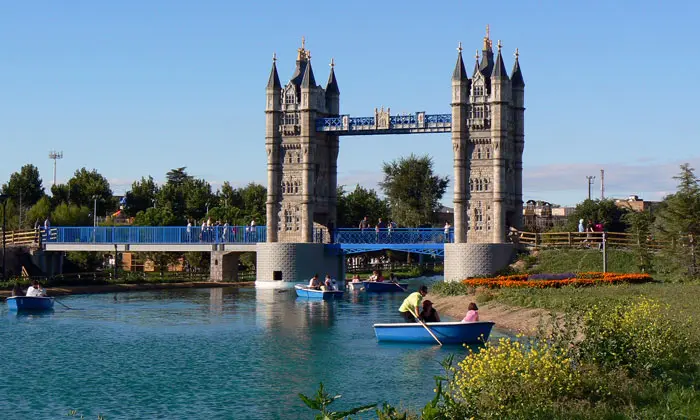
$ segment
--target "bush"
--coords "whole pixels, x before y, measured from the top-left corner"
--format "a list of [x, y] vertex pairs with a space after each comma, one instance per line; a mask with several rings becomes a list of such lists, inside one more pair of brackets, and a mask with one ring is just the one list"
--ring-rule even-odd
[[463, 405], [466, 415], [481, 418], [510, 418], [524, 415], [542, 415], [552, 411], [556, 401], [571, 395], [576, 391], [580, 382], [580, 376], [573, 366], [572, 361], [564, 351], [543, 341], [532, 341], [528, 343], [503, 338], [495, 345], [489, 343], [479, 352], [471, 352], [458, 366], [450, 391], [456, 401]]
[[647, 298], [642, 298], [608, 307], [595, 305], [586, 312], [583, 319], [583, 334], [585, 338], [581, 344], [581, 354], [583, 359], [609, 369], [624, 368], [631, 374], [661, 374], [686, 372], [696, 365], [694, 359], [698, 345], [690, 337], [688, 321], [679, 322], [671, 315], [669, 306]]

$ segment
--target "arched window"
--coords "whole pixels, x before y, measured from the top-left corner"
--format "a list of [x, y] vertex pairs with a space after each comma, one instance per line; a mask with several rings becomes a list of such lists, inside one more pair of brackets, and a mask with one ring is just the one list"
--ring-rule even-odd
[[481, 146], [477, 146], [476, 151], [476, 159], [481, 159], [482, 157], [482, 150]]
[[469, 181], [469, 187], [470, 191], [474, 191], [474, 182], [471, 178]]
[[298, 181], [294, 181], [294, 192], [296, 195], [299, 191], [299, 183]]
[[484, 179], [483, 182], [483, 190], [485, 191], [489, 191], [489, 181], [488, 179]]
[[285, 104], [295, 104], [296, 102], [296, 94], [294, 88], [288, 89], [285, 95]]
[[490, 147], [486, 147], [485, 149], [486, 155], [486, 159], [491, 159], [491, 152]]

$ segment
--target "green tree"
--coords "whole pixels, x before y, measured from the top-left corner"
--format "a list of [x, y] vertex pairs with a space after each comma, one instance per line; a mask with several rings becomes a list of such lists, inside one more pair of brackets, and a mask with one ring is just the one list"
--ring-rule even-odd
[[26, 219], [28, 223], [27, 226], [33, 227], [37, 223], [43, 225], [44, 220], [50, 216], [51, 212], [51, 201], [47, 196], [43, 196], [40, 200], [31, 207], [27, 212]]
[[433, 160], [427, 155], [419, 157], [412, 154], [409, 157], [383, 164], [384, 179], [380, 185], [389, 202], [392, 218], [401, 225], [408, 226], [417, 226], [431, 224], [435, 219], [435, 212], [440, 208], [440, 201], [446, 190], [448, 183], [448, 177], [441, 177], [433, 173]]
[[654, 217], [650, 211], [646, 210], [640, 212], [634, 211], [630, 211], [623, 215], [623, 221], [628, 225], [627, 232], [633, 235], [635, 243], [634, 250], [638, 258], [640, 271], [647, 272], [652, 269], [652, 255], [648, 241], [651, 236], [651, 232], [654, 221]]
[[351, 193], [346, 193], [343, 186], [338, 187], [337, 194], [337, 227], [348, 227], [355, 228], [362, 219], [367, 216], [371, 223], [376, 223], [380, 217], [386, 222], [389, 215], [389, 209], [387, 201], [379, 198], [375, 190], [371, 189], [366, 189], [358, 185], [355, 188]]
[[55, 184], [57, 185], [52, 185], [51, 190], [51, 201], [52, 209], [62, 203], [68, 203], [70, 199], [70, 190], [68, 184]]
[[202, 179], [194, 179], [190, 178], [182, 184], [183, 196], [185, 200], [185, 212], [184, 216], [187, 218], [200, 219], [205, 217], [208, 209], [216, 207], [217, 203], [217, 198], [212, 192], [210, 184]]
[[186, 167], [182, 167], [173, 169], [166, 173], [166, 179], [168, 184], [176, 185], [181, 185], [188, 180], [192, 179], [192, 176], [188, 175], [186, 171]]
[[666, 253], [669, 261], [674, 264], [676, 269], [681, 270], [692, 277], [698, 274], [696, 258], [696, 243], [700, 236], [700, 185], [693, 169], [687, 163], [680, 166], [680, 174], [673, 178], [678, 181], [677, 192], [664, 198], [662, 209], [658, 210], [655, 226], [658, 236], [672, 243], [673, 247]]
[[244, 202], [239, 189], [233, 188], [229, 182], [225, 181], [222, 186], [218, 194], [220, 205], [225, 208], [232, 207], [244, 208]]
[[267, 191], [266, 187], [256, 183], [250, 183], [245, 187], [239, 189], [239, 193], [242, 198], [245, 215], [250, 219], [255, 219], [257, 225], [264, 225], [266, 222], [266, 211]]
[[587, 199], [577, 205], [572, 214], [568, 217], [566, 225], [566, 230], [570, 232], [577, 232], [580, 218], [584, 220], [584, 226], [586, 226], [589, 220], [593, 223], [602, 223], [606, 231], [615, 232], [625, 232], [628, 226], [623, 217], [628, 211], [617, 206], [614, 201], [610, 199], [600, 200], [589, 200]]
[[7, 195], [14, 199], [17, 203], [22, 202], [22, 206], [29, 208], [42, 198], [45, 194], [41, 179], [37, 168], [31, 164], [23, 165], [19, 172], [12, 173], [8, 182], [2, 186], [2, 193]]
[[158, 187], [151, 176], [148, 176], [148, 178], [142, 177], [140, 181], [135, 181], [132, 185], [131, 190], [126, 193], [126, 202], [124, 210], [126, 215], [132, 217], [136, 216], [140, 211], [144, 211], [153, 206], [154, 202], [159, 191]]
[[53, 211], [50, 218], [52, 225], [59, 226], [91, 226], [93, 221], [90, 216], [91, 212], [89, 208], [82, 206], [78, 206], [73, 204], [61, 203]]
[[93, 208], [95, 197], [97, 200], [97, 215], [105, 215], [107, 211], [115, 208], [115, 201], [109, 183], [106, 178], [94, 169], [90, 171], [83, 167], [75, 172], [73, 177], [68, 182], [68, 187], [69, 193], [68, 202], [78, 206], [83, 206], [91, 209]]
[[158, 207], [154, 208], [152, 207], [142, 211], [138, 212], [133, 223], [136, 225], [143, 226], [183, 226], [183, 219], [174, 215], [169, 207]]

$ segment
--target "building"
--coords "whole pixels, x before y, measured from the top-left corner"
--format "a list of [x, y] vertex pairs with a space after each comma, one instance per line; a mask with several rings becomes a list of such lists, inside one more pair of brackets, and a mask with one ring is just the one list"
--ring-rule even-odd
[[631, 195], [625, 199], [615, 199], [614, 202], [617, 207], [637, 212], [650, 211], [658, 204], [658, 202], [646, 201], [640, 198], [636, 195]]
[[574, 211], [575, 207], [561, 207], [542, 200], [528, 200], [523, 210], [524, 230], [542, 232], [557, 226], [565, 224], [568, 218]]

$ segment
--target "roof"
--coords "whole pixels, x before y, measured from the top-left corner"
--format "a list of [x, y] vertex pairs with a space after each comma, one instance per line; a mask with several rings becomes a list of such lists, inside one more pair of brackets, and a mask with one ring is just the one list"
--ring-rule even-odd
[[272, 67], [267, 86], [267, 88], [271, 88], [280, 89], [281, 85], [280, 81], [276, 67], [276, 63], [273, 61]]
[[511, 76], [512, 86], [515, 86], [524, 87], [525, 85], [521, 70], [519, 65], [519, 61], [517, 53], [516, 52], [516, 57]]
[[333, 67], [331, 67], [331, 68], [326, 89], [326, 94], [340, 94], [339, 90]]
[[305, 67], [304, 75], [301, 83], [301, 87], [304, 88], [316, 87], [316, 83], [310, 61], [309, 61]]
[[499, 42], [499, 48], [494, 66], [491, 75], [493, 77], [497, 77], [508, 78], [508, 75], [504, 65], [501, 53], [500, 46]]
[[462, 57], [461, 49], [458, 53], [458, 56], [454, 71], [453, 72], [452, 80], [459, 81], [465, 81], [469, 79], [467, 75]]

